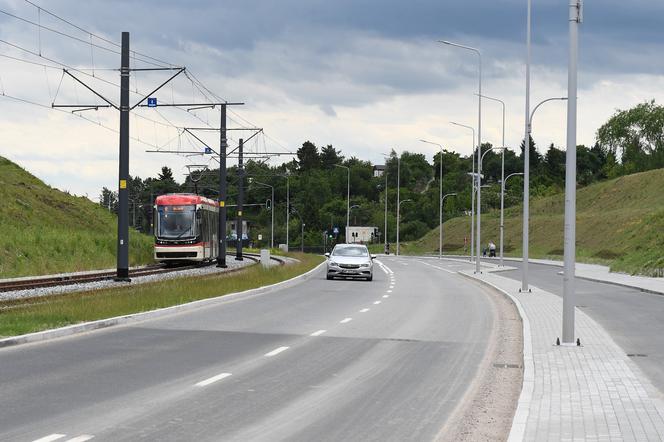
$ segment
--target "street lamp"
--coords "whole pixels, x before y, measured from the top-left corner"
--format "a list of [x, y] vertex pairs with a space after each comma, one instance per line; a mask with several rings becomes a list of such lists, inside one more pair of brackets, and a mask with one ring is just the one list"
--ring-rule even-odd
[[[448, 41], [438, 41], [441, 43], [448, 45], [475, 52], [478, 57], [478, 127], [477, 142], [478, 150], [477, 154], [478, 168], [477, 184], [478, 188], [481, 186], [480, 177], [480, 168], [481, 142], [482, 108], [481, 109], [482, 101], [482, 59], [481, 52], [476, 48], [455, 43]], [[480, 218], [478, 215], [477, 220], [477, 226], [478, 234], [476, 240], [476, 254], [477, 252], [476, 268], [475, 272], [480, 274], [480, 264], [479, 260], [480, 252], [480, 240], [479, 236], [480, 222]], [[478, 208], [479, 208], [481, 201], [480, 202], [481, 195], [478, 190]]]
[[[441, 223], [440, 236], [440, 240], [439, 259], [443, 258], [442, 257], [442, 246], [443, 242], [442, 239], [443, 233], [442, 224], [443, 226], [442, 219], [442, 214], [441, 217]], [[441, 207], [443, 207], [445, 198], [452, 196], [456, 196], [458, 194], [454, 193], [450, 193], [441, 197]]]
[[523, 176], [523, 173], [513, 173], [508, 175], [505, 179], [501, 180], [501, 205], [500, 228], [500, 266], [503, 267], [503, 252], [504, 230], [504, 195], [507, 181], [510, 177], [515, 176]]
[[443, 208], [443, 188], [442, 184], [443, 176], [443, 165], [442, 161], [443, 157], [443, 147], [441, 144], [421, 139], [420, 140], [421, 142], [434, 145], [439, 146], [440, 150], [440, 161], [439, 184], [439, 259], [442, 259], [442, 240], [443, 234], [442, 230]]
[[306, 225], [303, 221], [302, 223], [302, 227], [301, 240], [301, 251], [303, 254], [304, 250], [304, 229]]
[[449, 122], [451, 124], [468, 129], [472, 131], [472, 162], [472, 183], [471, 198], [471, 241], [470, 254], [471, 262], [473, 259], [474, 230], [475, 198], [475, 160], [474, 158], [476, 150], [475, 143], [475, 130], [473, 127], [455, 122]]
[[274, 191], [274, 186], [264, 183], [256, 181], [252, 178], [249, 179], [250, 184], [254, 184], [262, 186], [271, 188], [271, 202], [270, 206], [271, 216], [271, 231], [270, 248], [274, 249]]
[[399, 256], [400, 252], [400, 244], [399, 240], [400, 226], [400, 207], [402, 203], [408, 202], [412, 202], [412, 199], [406, 199], [398, 201], [397, 208], [397, 232], [396, 239], [397, 243], [396, 248], [396, 255]]
[[[477, 233], [476, 237], [477, 239], [477, 243], [480, 244], [481, 238], [481, 190], [482, 186], [481, 184], [482, 172], [481, 174], [483, 160], [487, 153], [493, 150], [500, 150], [504, 152], [505, 147], [491, 147], [484, 152], [481, 156], [478, 166], [478, 172], [477, 181], [478, 179], [477, 198], [478, 203], [477, 206]], [[481, 270], [479, 270], [480, 253], [480, 249], [478, 247], [477, 254], [476, 273], [481, 273]]]
[[334, 164], [335, 167], [346, 169], [347, 171], [348, 176], [347, 181], [347, 207], [346, 228], [346, 243], [348, 243], [348, 238], [347, 238], [349, 222], [350, 210], [350, 169], [349, 167], [337, 164]]
[[385, 179], [385, 194], [384, 199], [385, 197], [384, 220], [384, 251], [386, 254], [387, 250], [388, 237], [387, 228], [387, 220], [388, 206], [387, 202], [388, 194], [388, 183], [387, 164], [387, 160], [390, 156], [386, 154], [382, 154], [385, 158], [385, 167], [384, 171]]
[[[530, 291], [528, 285], [529, 247], [529, 172], [530, 168], [529, 161], [530, 142], [532, 130], [532, 123], [535, 113], [539, 107], [548, 102], [558, 100], [567, 100], [567, 97], [556, 97], [545, 99], [536, 105], [527, 117], [526, 126], [526, 134], [524, 142], [524, 184], [523, 207], [523, 250], [522, 254], [523, 258], [522, 269], [522, 284], [521, 291], [524, 292]], [[528, 91], [527, 100], [529, 107], [529, 93]]]

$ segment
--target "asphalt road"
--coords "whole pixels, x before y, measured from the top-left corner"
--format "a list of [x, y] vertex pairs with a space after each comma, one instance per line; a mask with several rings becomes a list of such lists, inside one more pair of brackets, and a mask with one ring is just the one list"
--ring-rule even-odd
[[389, 271], [376, 267], [373, 281], [325, 281], [324, 271], [297, 286], [263, 295], [233, 298], [222, 304], [128, 326], [117, 327], [50, 342], [0, 349], [0, 440], [9, 441], [96, 440], [201, 440], [433, 440], [467, 391], [487, 348], [495, 315], [489, 297], [473, 283], [450, 272], [433, 269], [419, 261], [384, 258]]
[[[637, 289], [632, 289], [609, 284], [590, 281], [576, 278], [577, 306], [604, 327], [620, 347], [628, 354], [641, 355], [646, 356], [634, 356], [632, 359], [660, 391], [664, 394], [664, 296], [642, 292]], [[563, 271], [561, 267], [530, 263], [529, 268], [529, 283], [551, 293], [562, 296], [562, 287], [563, 277], [558, 272]], [[502, 272], [499, 275], [521, 280], [521, 270]], [[506, 261], [506, 265], [521, 268], [521, 262]], [[584, 336], [577, 336], [583, 341]]]

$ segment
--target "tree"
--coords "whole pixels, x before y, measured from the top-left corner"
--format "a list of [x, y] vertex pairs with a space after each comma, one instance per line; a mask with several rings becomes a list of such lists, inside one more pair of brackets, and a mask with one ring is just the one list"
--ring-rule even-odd
[[314, 144], [309, 141], [305, 141], [302, 146], [297, 152], [297, 156], [298, 160], [299, 170], [304, 171], [310, 171], [315, 169], [320, 168], [321, 162], [320, 153], [319, 155], [318, 149], [315, 144]]
[[664, 166], [664, 107], [656, 105], [654, 99], [652, 101], [640, 104], [626, 111], [618, 111], [602, 126], [597, 130], [597, 142], [606, 155], [611, 154], [616, 158], [620, 158], [624, 173], [630, 173], [647, 170]]
[[335, 164], [339, 164], [343, 161], [344, 157], [340, 155], [341, 152], [336, 150], [331, 144], [321, 148], [320, 158], [322, 169], [329, 169], [333, 168]]

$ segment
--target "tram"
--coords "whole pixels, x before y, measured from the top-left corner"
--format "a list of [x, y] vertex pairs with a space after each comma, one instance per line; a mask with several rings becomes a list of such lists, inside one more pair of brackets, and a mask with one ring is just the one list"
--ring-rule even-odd
[[157, 197], [154, 206], [154, 231], [155, 241], [154, 256], [156, 260], [161, 262], [184, 261], [210, 261], [216, 258], [218, 254], [218, 214], [219, 208], [214, 200], [193, 194], [168, 194]]

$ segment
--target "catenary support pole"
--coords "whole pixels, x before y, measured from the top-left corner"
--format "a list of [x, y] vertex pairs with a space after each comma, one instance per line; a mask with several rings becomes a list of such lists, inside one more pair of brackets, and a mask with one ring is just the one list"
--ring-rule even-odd
[[219, 245], [218, 250], [217, 267], [226, 268], [226, 231], [227, 211], [226, 206], [227, 182], [227, 172], [226, 168], [227, 162], [227, 146], [226, 105], [221, 105], [220, 114], [220, 136], [219, 167], [219, 208], [218, 239]]
[[118, 217], [117, 254], [117, 262], [116, 281], [129, 281], [129, 239], [128, 216], [129, 148], [129, 120], [130, 106], [129, 101], [130, 61], [129, 56], [130, 44], [128, 32], [122, 32], [121, 41], [121, 66], [120, 115], [119, 160], [119, 185], [118, 196], [119, 200]]
[[569, 8], [569, 50], [567, 118], [567, 142], [566, 165], [565, 200], [564, 231], [564, 251], [562, 341], [563, 344], [573, 344], [575, 336], [575, 270], [576, 184], [576, 154], [577, 108], [577, 74], [578, 52], [578, 31], [579, 25], [582, 20], [582, 0], [571, 1]]
[[400, 225], [400, 155], [397, 158], [397, 215], [396, 220], [397, 224], [396, 235], [396, 255], [399, 256], [400, 252], [399, 223]]
[[238, 198], [237, 207], [236, 230], [237, 239], [236, 242], [236, 256], [235, 260], [242, 261], [243, 259], [242, 247], [243, 247], [242, 241], [243, 233], [243, 218], [244, 190], [244, 179], [243, 156], [243, 146], [244, 142], [242, 138], [239, 139], [238, 154]]

